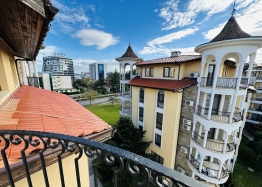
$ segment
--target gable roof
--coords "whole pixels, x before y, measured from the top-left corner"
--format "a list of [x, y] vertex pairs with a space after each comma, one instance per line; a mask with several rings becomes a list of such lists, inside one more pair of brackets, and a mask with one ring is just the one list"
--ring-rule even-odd
[[236, 39], [243, 38], [247, 38], [252, 36], [248, 34], [241, 29], [236, 20], [234, 16], [232, 15], [220, 33], [214, 38], [209, 43], [214, 42], [226, 40]]
[[137, 61], [136, 66], [148, 65], [153, 64], [158, 64], [175, 63], [181, 63], [193, 61], [201, 60], [201, 55], [179, 55], [181, 56], [173, 57], [169, 57], [161, 58], [150, 60], [138, 62]]
[[176, 91], [187, 87], [192, 86], [197, 84], [197, 79], [193, 78], [187, 78], [189, 77], [184, 78], [181, 80], [173, 80], [157, 79], [134, 77], [128, 84], [128, 85], [142, 87], [159, 89], [172, 91]]
[[[98, 117], [66, 95], [25, 85], [18, 89], [11, 99], [0, 111], [0, 130], [26, 130], [50, 132], [64, 134], [74, 136], [86, 136], [104, 131], [112, 129], [112, 127]], [[19, 158], [21, 157], [19, 144], [18, 146], [11, 145], [6, 151], [8, 158]], [[30, 147], [26, 150], [27, 154], [36, 149], [35, 147]], [[4, 141], [0, 141], [0, 148]]]

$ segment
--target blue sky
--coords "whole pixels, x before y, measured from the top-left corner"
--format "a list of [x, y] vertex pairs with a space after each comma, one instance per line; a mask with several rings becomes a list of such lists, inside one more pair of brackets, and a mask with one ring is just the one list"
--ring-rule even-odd
[[[44, 42], [46, 49], [40, 51], [37, 58], [38, 64], [38, 68], [41, 72], [42, 66], [42, 57], [59, 53], [65, 54], [69, 58], [73, 59], [76, 74], [82, 71], [89, 71], [88, 64], [96, 62], [107, 64], [108, 72], [120, 67], [114, 59], [123, 55], [128, 46], [130, 32], [130, 42], [133, 49], [137, 55], [145, 60], [169, 56], [171, 51], [179, 50], [184, 54], [194, 54], [194, 48], [203, 43], [208, 42], [219, 33], [229, 18], [233, 5], [233, 0], [128, 0], [51, 0], [51, 3], [60, 10], [51, 23], [51, 28]], [[241, 28], [246, 32], [252, 35], [258, 35], [262, 36], [262, 0], [236, 0], [236, 11], [235, 16]], [[262, 62], [262, 52], [260, 49], [257, 55], [257, 62]]]

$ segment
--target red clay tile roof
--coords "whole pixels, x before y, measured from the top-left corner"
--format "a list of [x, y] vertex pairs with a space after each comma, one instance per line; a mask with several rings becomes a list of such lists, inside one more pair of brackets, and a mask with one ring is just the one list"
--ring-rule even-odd
[[[30, 130], [41, 131], [65, 134], [73, 136], [85, 136], [111, 128], [112, 127], [66, 95], [29, 86], [23, 86], [18, 89], [18, 91], [14, 94], [12, 99], [2, 108], [0, 108], [0, 130], [8, 129], [17, 130]], [[21, 156], [19, 151], [23, 145], [16, 146], [12, 145], [7, 151], [8, 158], [20, 158]], [[31, 147], [27, 150], [27, 154], [36, 148]], [[0, 150], [3, 145], [0, 137]]]
[[175, 63], [179, 63], [188, 62], [192, 61], [201, 60], [201, 55], [181, 55], [177, 57], [168, 57], [156, 59], [151, 60], [143, 61], [136, 63], [136, 66], [148, 65], [153, 64], [158, 64]]
[[233, 39], [246, 38], [250, 37], [252, 36], [248, 34], [241, 29], [234, 17], [235, 16], [231, 16], [230, 18], [222, 30], [215, 38], [210, 41], [211, 42], [209, 43], [214, 42], [220, 41]]
[[123, 57], [127, 57], [138, 58], [138, 57], [133, 51], [131, 46], [129, 45], [126, 51], [121, 57], [122, 58]]
[[153, 79], [136, 77], [132, 79], [128, 84], [132, 86], [144, 87], [149, 88], [153, 88], [167, 90], [174, 91], [188, 87], [197, 84], [197, 79], [193, 78], [184, 78], [181, 80], [173, 80], [157, 79]]

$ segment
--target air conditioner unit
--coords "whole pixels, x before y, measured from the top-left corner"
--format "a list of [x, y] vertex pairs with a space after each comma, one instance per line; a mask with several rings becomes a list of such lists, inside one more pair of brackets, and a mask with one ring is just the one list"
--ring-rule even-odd
[[188, 152], [188, 148], [184, 146], [181, 146], [181, 152], [185, 154], [189, 153]]
[[183, 120], [183, 124], [191, 125], [191, 120], [187, 119], [184, 118]]
[[190, 78], [197, 78], [198, 77], [198, 73], [191, 72], [189, 75]]
[[185, 172], [185, 170], [181, 167], [179, 165], [177, 171], [184, 174]]
[[139, 71], [138, 73], [137, 71], [136, 76], [140, 77], [140, 75], [141, 75]]
[[185, 124], [183, 124], [183, 129], [188, 130], [186, 131], [190, 131], [191, 128], [192, 127]]
[[193, 106], [194, 105], [194, 101], [189, 100], [185, 100], [185, 105], [189, 106]]

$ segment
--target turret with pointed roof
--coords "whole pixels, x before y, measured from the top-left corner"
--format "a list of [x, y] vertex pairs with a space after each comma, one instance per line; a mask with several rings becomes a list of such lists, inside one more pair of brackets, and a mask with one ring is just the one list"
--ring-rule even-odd
[[132, 47], [129, 45], [125, 53], [120, 57], [116, 58], [117, 61], [124, 61], [128, 59], [129, 60], [135, 61], [139, 62], [137, 61], [142, 61], [143, 59], [138, 57], [133, 51]]
[[220, 33], [214, 38], [209, 43], [214, 42], [226, 40], [236, 39], [243, 38], [247, 38], [252, 36], [248, 34], [241, 29], [234, 16], [232, 15]]

